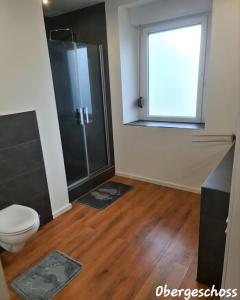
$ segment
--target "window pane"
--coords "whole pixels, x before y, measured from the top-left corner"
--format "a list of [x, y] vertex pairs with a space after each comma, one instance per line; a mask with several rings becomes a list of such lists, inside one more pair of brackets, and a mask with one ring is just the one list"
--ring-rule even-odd
[[172, 117], [188, 117], [192, 118], [196, 117], [198, 86], [198, 80], [200, 53], [201, 39], [201, 24], [162, 32], [153, 33], [149, 34], [149, 116]]

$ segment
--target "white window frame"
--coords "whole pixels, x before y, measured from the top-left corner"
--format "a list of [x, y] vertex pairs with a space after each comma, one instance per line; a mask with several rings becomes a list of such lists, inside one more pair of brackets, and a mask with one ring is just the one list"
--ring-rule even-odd
[[[177, 19], [165, 21], [162, 22], [144, 26], [141, 29], [141, 38], [140, 61], [140, 92], [143, 99], [144, 105], [140, 112], [141, 119], [146, 120], [153, 121], [176, 122], [200, 123], [204, 123], [204, 100], [204, 90], [206, 57], [208, 37], [208, 14], [202, 14], [189, 17], [190, 16]], [[148, 40], [149, 34], [158, 32], [162, 32], [190, 26], [198, 25], [201, 24], [202, 26], [201, 44], [199, 69], [198, 84], [197, 109], [195, 118], [185, 117], [171, 117], [149, 116], [149, 93], [148, 80], [149, 76], [148, 55], [148, 46], [149, 44]]]

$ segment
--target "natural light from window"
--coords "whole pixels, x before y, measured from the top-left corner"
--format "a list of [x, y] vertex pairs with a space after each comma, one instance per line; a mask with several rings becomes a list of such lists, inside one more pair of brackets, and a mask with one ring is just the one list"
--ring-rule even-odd
[[195, 118], [197, 113], [197, 106], [199, 71], [202, 25], [200, 24], [181, 28], [153, 33], [149, 33], [148, 38], [148, 99], [148, 111], [149, 117], [164, 117]]

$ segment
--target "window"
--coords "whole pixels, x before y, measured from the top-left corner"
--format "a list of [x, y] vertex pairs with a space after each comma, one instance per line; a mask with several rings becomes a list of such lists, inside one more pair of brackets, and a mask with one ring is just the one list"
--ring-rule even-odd
[[203, 122], [202, 110], [203, 102], [204, 75], [205, 57], [207, 38], [207, 16], [205, 15], [165, 22], [157, 25], [143, 27], [142, 34], [141, 73], [141, 92], [144, 99], [143, 119], [150, 120], [176, 122]]

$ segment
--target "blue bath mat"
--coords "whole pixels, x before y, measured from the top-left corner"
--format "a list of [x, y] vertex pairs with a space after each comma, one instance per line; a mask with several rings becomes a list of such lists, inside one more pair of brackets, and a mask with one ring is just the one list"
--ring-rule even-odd
[[77, 262], [65, 255], [57, 251], [52, 253], [45, 257], [45, 258], [15, 279], [12, 283], [11, 286], [18, 295], [24, 300], [50, 300], [55, 295], [73, 279], [77, 274], [81, 272], [82, 268], [81, 264]]
[[109, 206], [110, 205], [126, 193], [132, 189], [132, 186], [120, 183], [112, 182], [113, 181], [108, 181], [87, 194], [81, 197], [78, 201], [81, 203], [101, 210]]

